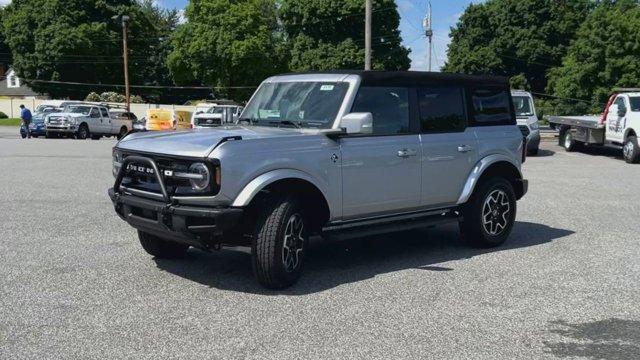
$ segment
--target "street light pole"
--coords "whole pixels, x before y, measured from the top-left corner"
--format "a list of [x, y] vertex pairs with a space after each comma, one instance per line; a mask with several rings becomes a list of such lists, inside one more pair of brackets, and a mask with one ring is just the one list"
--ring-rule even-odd
[[423, 26], [425, 30], [425, 35], [428, 39], [429, 44], [428, 45], [428, 71], [432, 71], [432, 39], [433, 35], [432, 24], [432, 11], [431, 0], [428, 3], [428, 13], [423, 22]]
[[372, 0], [365, 0], [365, 70], [371, 70], [371, 40], [372, 32], [371, 34], [372, 18]]
[[130, 88], [129, 84], [128, 63], [128, 29], [130, 20], [130, 16], [122, 15], [123, 39], [123, 47], [124, 69], [125, 92], [126, 104], [126, 111], [130, 113]]

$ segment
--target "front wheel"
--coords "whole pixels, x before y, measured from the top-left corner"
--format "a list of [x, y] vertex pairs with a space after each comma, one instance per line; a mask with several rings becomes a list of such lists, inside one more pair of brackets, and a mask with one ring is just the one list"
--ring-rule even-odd
[[307, 241], [307, 228], [300, 203], [295, 197], [287, 196], [275, 200], [265, 208], [258, 221], [252, 245], [252, 255], [254, 274], [260, 284], [267, 288], [274, 289], [281, 289], [293, 285], [299, 278], [302, 271]]
[[117, 140], [119, 140], [126, 136], [128, 132], [126, 127], [123, 126], [120, 130], [119, 134], [117, 136]]
[[89, 135], [89, 130], [86, 124], [81, 124], [79, 128], [77, 133], [76, 138], [82, 140], [87, 139], [87, 138]]
[[464, 205], [462, 210], [463, 220], [460, 225], [462, 237], [472, 245], [478, 247], [494, 247], [503, 244], [509, 235], [513, 227], [516, 216], [516, 197], [512, 184], [506, 179], [500, 177], [496, 177], [481, 182], [468, 203]]
[[147, 253], [156, 257], [165, 259], [178, 258], [183, 257], [190, 246], [164, 240], [160, 238], [144, 232], [138, 231], [139, 240], [143, 248]]
[[638, 140], [636, 136], [629, 136], [623, 147], [623, 155], [626, 162], [631, 164], [640, 162], [640, 148], [638, 144]]

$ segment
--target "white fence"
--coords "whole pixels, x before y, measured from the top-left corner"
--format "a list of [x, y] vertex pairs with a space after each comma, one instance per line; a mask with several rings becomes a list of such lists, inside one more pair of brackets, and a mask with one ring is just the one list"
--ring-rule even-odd
[[[20, 110], [19, 106], [23, 104], [33, 112], [35, 108], [44, 102], [49, 100], [33, 99], [0, 99], [0, 111], [4, 113], [11, 118], [20, 118]], [[163, 104], [132, 104], [130, 106], [131, 111], [139, 118], [146, 116], [147, 109], [162, 108], [176, 110], [191, 111], [191, 112], [195, 111], [195, 106], [194, 106]]]

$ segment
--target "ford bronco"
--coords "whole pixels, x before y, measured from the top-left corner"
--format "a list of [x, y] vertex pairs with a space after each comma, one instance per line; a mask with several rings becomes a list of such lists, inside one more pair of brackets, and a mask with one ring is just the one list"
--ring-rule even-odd
[[413, 72], [348, 71], [337, 73], [290, 74], [271, 77], [261, 84], [234, 125], [165, 133], [137, 133], [126, 136], [113, 149], [114, 186], [108, 192], [118, 215], [137, 230], [141, 245], [150, 254], [158, 258], [180, 257], [191, 247], [210, 250], [229, 245], [251, 247], [254, 275], [267, 288], [285, 288], [295, 283], [302, 273], [309, 237], [316, 234], [328, 239], [345, 239], [431, 226], [448, 222], [458, 222], [464, 238], [474, 246], [489, 247], [501, 245], [511, 232], [516, 216], [516, 202], [527, 192], [527, 182], [522, 176], [521, 167], [526, 155], [526, 144], [518, 127], [507, 79], [499, 77]]

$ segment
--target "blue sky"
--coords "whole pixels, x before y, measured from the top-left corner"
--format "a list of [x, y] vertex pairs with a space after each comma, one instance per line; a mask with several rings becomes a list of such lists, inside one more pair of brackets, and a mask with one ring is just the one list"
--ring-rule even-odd
[[[401, 23], [400, 27], [405, 46], [412, 49], [411, 57], [413, 70], [427, 70], [427, 39], [423, 36], [422, 21], [426, 13], [428, 0], [396, 0], [401, 17]], [[446, 50], [449, 43], [449, 28], [453, 26], [469, 4], [478, 2], [482, 0], [432, 0], [434, 37], [433, 38], [433, 69], [438, 70], [446, 60]], [[189, 0], [155, 0], [162, 6], [168, 8], [183, 9]]]

